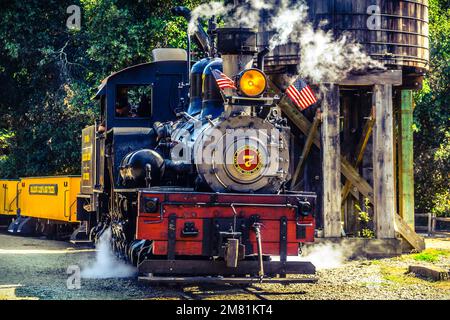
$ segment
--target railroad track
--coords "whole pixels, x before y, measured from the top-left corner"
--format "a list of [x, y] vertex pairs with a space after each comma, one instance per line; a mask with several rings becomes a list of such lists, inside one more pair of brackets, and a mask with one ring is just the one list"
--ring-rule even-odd
[[[275, 291], [269, 291], [266, 289], [254, 286], [255, 285], [241, 286], [243, 285], [238, 286], [229, 284], [225, 284], [223, 285], [215, 285], [199, 286], [198, 288], [191, 291], [189, 288], [182, 287], [180, 286], [176, 293], [183, 299], [188, 300], [202, 300], [209, 297], [220, 296], [230, 296], [249, 295], [254, 298], [258, 300], [270, 300], [272, 299], [266, 296], [286, 296], [293, 295], [306, 294], [306, 291], [287, 291], [283, 292]], [[248, 299], [249, 297], [244, 298]]]

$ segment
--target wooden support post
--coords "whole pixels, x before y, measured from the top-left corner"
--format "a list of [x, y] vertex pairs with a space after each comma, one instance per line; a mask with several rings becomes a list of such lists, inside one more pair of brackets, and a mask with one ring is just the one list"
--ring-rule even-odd
[[340, 115], [339, 94], [339, 87], [335, 85], [326, 85], [326, 91], [322, 104], [323, 109], [322, 120], [321, 140], [322, 144], [322, 164], [323, 188], [322, 205], [324, 220], [324, 237], [341, 237], [341, 197], [339, 191], [341, 187], [340, 174], [340, 150], [339, 119]]
[[321, 118], [321, 114], [320, 110], [317, 110], [316, 113], [314, 120], [308, 134], [301, 154], [294, 174], [292, 180], [291, 185], [291, 189], [293, 190], [297, 190], [297, 186], [296, 185], [298, 178], [299, 178], [304, 166], [307, 157], [309, 153], [313, 143]]
[[398, 161], [399, 167], [399, 214], [408, 225], [414, 230], [414, 180], [413, 157], [413, 133], [412, 129], [413, 121], [413, 99], [411, 90], [403, 90], [401, 93], [401, 105], [399, 127], [399, 157]]
[[394, 224], [396, 212], [395, 208], [394, 187], [394, 175], [393, 124], [393, 114], [392, 85], [375, 85], [373, 95], [373, 104], [376, 110], [373, 140], [373, 156], [374, 194], [374, 216], [377, 238], [382, 239], [391, 238], [395, 238], [395, 228]]

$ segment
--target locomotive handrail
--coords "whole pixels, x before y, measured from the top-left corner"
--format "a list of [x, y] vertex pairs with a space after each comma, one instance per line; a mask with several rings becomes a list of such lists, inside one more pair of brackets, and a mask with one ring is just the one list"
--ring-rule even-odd
[[201, 206], [209, 206], [207, 205], [216, 206], [221, 206], [226, 207], [230, 206], [233, 211], [233, 206], [237, 206], [270, 207], [287, 207], [292, 208], [298, 211], [299, 207], [297, 205], [293, 205], [289, 203], [283, 204], [263, 204], [241, 203], [209, 203], [203, 202], [193, 203], [177, 202], [163, 201], [160, 206], [159, 213], [161, 218], [157, 221], [146, 221], [145, 224], [155, 224], [163, 222], [164, 210], [164, 205], [168, 205]]
[[68, 218], [70, 217], [66, 214], [67, 212], [66, 208], [67, 200], [67, 196], [66, 196], [69, 191], [67, 188], [64, 192], [64, 217]]
[[308, 227], [313, 226], [313, 223], [299, 223], [297, 220], [296, 225], [299, 226]]
[[[3, 211], [6, 211], [6, 206], [7, 198], [6, 200], [7, 194], [6, 192], [7, 188], [6, 184], [3, 184], [2, 187], [5, 191], [4, 196]], [[9, 213], [9, 210], [8, 211]]]
[[[18, 199], [19, 196], [22, 190], [20, 189], [18, 189], [17, 192], [16, 196], [15, 196], [9, 204], [9, 208], [11, 208], [12, 203], [17, 200], [18, 201]], [[14, 210], [8, 209], [8, 212], [12, 212]], [[16, 207], [18, 207], [18, 202], [17, 203]], [[5, 208], [4, 208], [5, 210], [7, 209]], [[6, 196], [5, 199], [6, 201]]]
[[71, 220], [71, 210], [73, 206], [77, 201], [76, 198], [72, 203], [69, 208], [69, 220]]
[[230, 203], [231, 207], [236, 206], [257, 206], [261, 207], [265, 206], [272, 207], [279, 207], [283, 206], [290, 207], [294, 208], [298, 206], [294, 205], [293, 205], [289, 203], [283, 204], [266, 204], [258, 203], [260, 204], [242, 203]]

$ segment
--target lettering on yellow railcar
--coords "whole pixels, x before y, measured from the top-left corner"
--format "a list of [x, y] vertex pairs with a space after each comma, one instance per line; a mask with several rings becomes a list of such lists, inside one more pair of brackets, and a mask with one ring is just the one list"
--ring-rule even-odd
[[88, 152], [84, 152], [82, 155], [82, 160], [83, 162], [90, 161], [91, 159], [91, 154]]
[[57, 195], [58, 193], [58, 185], [56, 184], [30, 184], [29, 187], [29, 194], [32, 195]]

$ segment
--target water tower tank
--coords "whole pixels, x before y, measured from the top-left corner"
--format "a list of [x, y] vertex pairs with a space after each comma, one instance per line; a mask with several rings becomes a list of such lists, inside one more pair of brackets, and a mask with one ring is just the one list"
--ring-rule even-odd
[[[325, 20], [329, 23], [322, 28], [332, 31], [337, 38], [345, 33], [350, 35], [352, 39], [361, 44], [366, 52], [373, 58], [383, 62], [389, 69], [403, 69], [405, 77], [405, 82], [420, 81], [422, 74], [428, 70], [429, 54], [428, 27], [428, 0], [307, 0], [309, 20], [317, 27], [321, 21]], [[274, 49], [265, 60], [267, 71], [274, 72], [282, 66], [289, 66], [299, 62], [298, 45], [288, 44]], [[261, 47], [267, 44], [270, 34], [266, 32], [259, 32], [259, 43]], [[373, 28], [377, 18], [381, 23], [378, 28]], [[260, 31], [265, 31], [263, 22], [260, 27]]]

